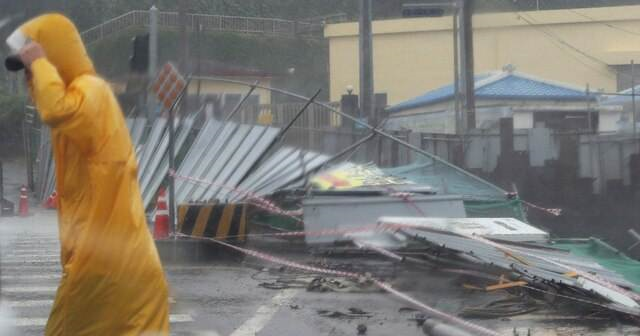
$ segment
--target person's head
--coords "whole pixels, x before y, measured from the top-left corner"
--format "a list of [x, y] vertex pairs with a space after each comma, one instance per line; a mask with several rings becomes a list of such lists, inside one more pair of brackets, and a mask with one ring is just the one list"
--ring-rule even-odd
[[48, 61], [56, 67], [61, 77], [67, 85], [81, 74], [94, 73], [93, 64], [88, 56], [80, 35], [75, 26], [68, 18], [60, 14], [45, 14], [34, 18], [21, 25], [8, 37], [6, 41], [12, 53], [5, 61], [5, 65], [9, 71], [19, 71], [25, 67], [18, 53], [31, 42], [36, 42], [41, 45]]

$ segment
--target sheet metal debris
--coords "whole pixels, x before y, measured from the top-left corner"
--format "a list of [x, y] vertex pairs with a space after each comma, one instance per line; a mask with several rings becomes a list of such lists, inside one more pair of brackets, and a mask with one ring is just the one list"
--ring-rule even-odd
[[[490, 237], [492, 232], [486, 228], [486, 219], [466, 219], [462, 221], [421, 218], [417, 219], [395, 218], [380, 218], [380, 225], [396, 224], [406, 224], [393, 233], [381, 232], [377, 235], [403, 234], [408, 239], [424, 246], [425, 253], [432, 256], [431, 260], [437, 260], [445, 266], [451, 262], [466, 264], [471, 269], [475, 269], [474, 264], [486, 268], [498, 268], [511, 275], [512, 280], [523, 280], [529, 284], [524, 287], [551, 289], [578, 298], [578, 302], [592, 302], [607, 309], [640, 318], [640, 306], [633, 295], [625, 295], [624, 289], [615, 290], [616, 286], [620, 288], [633, 288], [634, 284], [630, 283], [621, 275], [602, 266], [593, 260], [573, 255], [567, 251], [553, 248], [536, 242], [532, 244], [520, 242], [517, 236], [513, 242], [507, 242], [502, 235], [499, 243], [489, 243], [473, 237], [484, 235]], [[374, 245], [389, 241], [376, 237], [361, 235], [351, 237], [356, 245]], [[481, 223], [477, 228], [478, 232], [470, 231], [468, 223], [474, 222]], [[398, 244], [390, 249], [397, 251], [407, 244]], [[579, 270], [584, 273], [573, 273], [569, 269]]]
[[[344, 196], [339, 196], [340, 192], [335, 193], [331, 196], [314, 196], [303, 200], [303, 207], [305, 231], [310, 232], [315, 232], [327, 230], [347, 230], [375, 224], [381, 216], [405, 216], [409, 215], [420, 216], [427, 214], [442, 217], [460, 218], [466, 216], [462, 196], [417, 195], [413, 196], [411, 204], [401, 198], [387, 195], [377, 196], [352, 196], [353, 191], [344, 191]], [[325, 244], [346, 239], [343, 235], [309, 235], [305, 237], [307, 244]]]
[[479, 235], [486, 238], [515, 242], [546, 242], [549, 238], [549, 234], [533, 226], [513, 218], [446, 218], [424, 217], [381, 217], [378, 222], [386, 224], [400, 224], [412, 226], [418, 229], [422, 228], [453, 232], [468, 235]]

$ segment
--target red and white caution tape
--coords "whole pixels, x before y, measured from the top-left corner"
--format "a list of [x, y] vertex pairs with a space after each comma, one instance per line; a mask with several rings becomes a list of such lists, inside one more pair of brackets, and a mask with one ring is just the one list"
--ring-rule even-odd
[[539, 206], [536, 205], [526, 201], [522, 200], [522, 201], [525, 205], [529, 207], [557, 217], [562, 215], [562, 209], [560, 208], [546, 208]]
[[193, 183], [211, 186], [215, 186], [235, 193], [249, 203], [269, 212], [289, 217], [297, 221], [301, 221], [300, 218], [295, 217], [302, 215], [302, 210], [297, 210], [291, 211], [280, 208], [272, 202], [249, 191], [239, 189], [239, 188], [229, 186], [222, 184], [212, 182], [193, 177], [180, 175], [175, 172], [172, 169], [168, 174], [173, 178], [183, 180]]
[[[383, 281], [372, 278], [370, 280], [380, 288], [393, 295], [416, 306], [431, 316], [446, 322], [457, 325], [462, 328], [476, 335], [493, 336], [500, 335], [493, 331], [451, 315], [445, 313], [429, 306], [406, 294], [399, 291]], [[371, 278], [358, 273], [334, 270], [326, 268], [314, 267], [274, 256], [261, 252], [236, 246], [223, 241], [212, 238], [180, 235], [186, 237], [211, 241], [218, 244], [235, 250], [244, 254], [258, 258], [266, 261], [309, 272], [352, 278]]]

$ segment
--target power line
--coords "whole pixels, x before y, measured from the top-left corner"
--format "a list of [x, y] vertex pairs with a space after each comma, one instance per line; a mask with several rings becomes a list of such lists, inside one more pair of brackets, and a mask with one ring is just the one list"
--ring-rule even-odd
[[[518, 3], [512, 3], [516, 15], [526, 23], [533, 28], [540, 31], [549, 38], [556, 42], [556, 46], [560, 47], [563, 46], [588, 59], [594, 62], [605, 66], [613, 71], [617, 75], [624, 76], [630, 79], [630, 75], [619, 71], [603, 60], [571, 44], [565, 40], [551, 32], [543, 28], [538, 24], [534, 22], [535, 20], [529, 16], [529, 18], [525, 17], [529, 14], [521, 11], [520, 10]], [[602, 74], [605, 74], [609, 77], [615, 76], [609, 72], [605, 72], [588, 65], [580, 60], [576, 58], [582, 64]], [[561, 50], [565, 50], [564, 48], [560, 48]], [[509, 0], [505, 0], [509, 2]]]
[[633, 31], [622, 27], [598, 20], [586, 14], [580, 12], [574, 9], [569, 9], [567, 10], [577, 15], [587, 19], [593, 22], [599, 23], [615, 30], [621, 31], [632, 35], [639, 36], [640, 36], [640, 32]]
[[602, 60], [580, 49], [569, 43], [563, 39], [552, 33], [544, 29], [537, 24], [532, 21], [534, 19], [530, 18], [528, 19], [525, 17], [526, 13], [518, 13], [519, 17], [525, 22], [529, 25], [542, 32], [547, 36], [551, 38], [559, 43], [564, 46], [597, 63], [600, 63], [606, 66], [609, 66], [609, 64]]

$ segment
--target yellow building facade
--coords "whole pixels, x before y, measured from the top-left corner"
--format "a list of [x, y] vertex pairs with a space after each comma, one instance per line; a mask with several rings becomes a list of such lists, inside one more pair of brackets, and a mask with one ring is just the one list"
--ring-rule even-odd
[[[617, 7], [482, 14], [475, 15], [473, 21], [474, 25], [475, 73], [482, 73], [501, 69], [507, 64], [513, 65], [517, 70], [547, 79], [584, 87], [589, 83], [591, 90], [618, 91], [622, 79], [620, 73], [627, 71], [630, 60], [640, 61], [640, 6]], [[374, 87], [376, 93], [387, 93], [389, 106], [422, 94], [428, 91], [453, 82], [453, 46], [452, 17], [447, 17], [382, 20], [373, 22], [373, 43]], [[356, 95], [359, 87], [358, 46], [358, 22], [326, 25], [325, 36], [329, 40], [330, 95], [331, 101], [338, 101], [349, 85], [353, 86]], [[640, 65], [635, 72], [640, 73]]]

